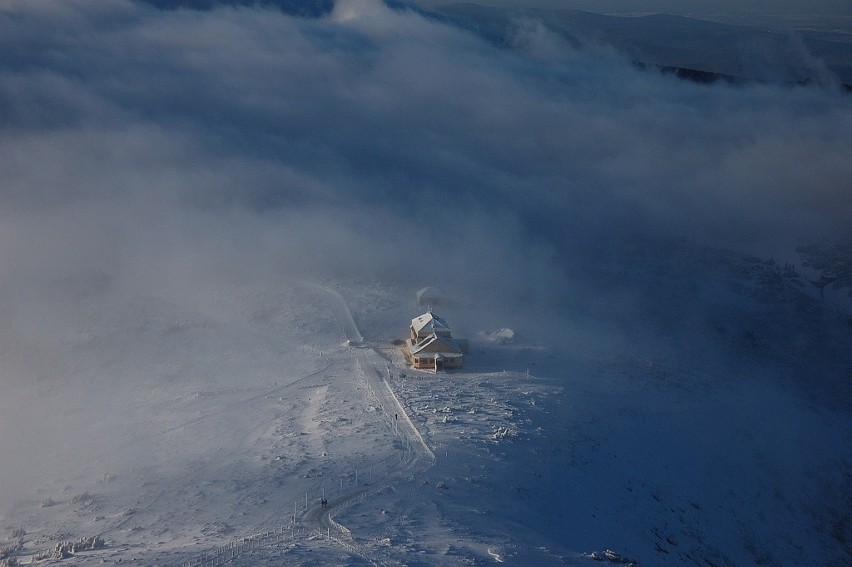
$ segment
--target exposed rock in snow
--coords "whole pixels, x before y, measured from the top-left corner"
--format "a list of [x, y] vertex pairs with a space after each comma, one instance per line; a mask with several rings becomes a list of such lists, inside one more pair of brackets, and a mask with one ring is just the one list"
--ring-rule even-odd
[[600, 552], [591, 552], [582, 554], [582, 557], [598, 561], [603, 561], [627, 566], [628, 567], [636, 567], [636, 562], [621, 555], [611, 550], [607, 549]]
[[513, 330], [509, 328], [502, 328], [497, 330], [484, 332], [482, 334], [487, 341], [501, 345], [510, 343], [515, 339], [515, 334]]

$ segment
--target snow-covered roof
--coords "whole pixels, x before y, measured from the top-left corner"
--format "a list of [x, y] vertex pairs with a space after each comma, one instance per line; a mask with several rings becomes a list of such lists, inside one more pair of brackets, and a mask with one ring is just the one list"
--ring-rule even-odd
[[450, 328], [446, 320], [430, 312], [424, 314], [412, 319], [411, 326], [415, 333], [419, 334], [425, 329], [430, 332], [450, 332]]
[[[461, 349], [451, 338], [438, 336], [433, 334], [424, 340], [416, 344], [410, 344], [410, 351], [412, 355], [427, 355], [423, 351], [428, 349], [432, 354], [441, 354], [447, 356], [462, 356]], [[436, 347], [440, 350], [435, 351]]]
[[418, 358], [423, 359], [454, 359], [463, 358], [464, 355], [461, 353], [449, 352], [431, 353], [427, 353], [419, 352], [415, 353]]

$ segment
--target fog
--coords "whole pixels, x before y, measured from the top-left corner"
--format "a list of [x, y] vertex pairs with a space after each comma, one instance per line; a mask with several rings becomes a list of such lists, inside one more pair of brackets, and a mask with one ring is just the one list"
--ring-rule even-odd
[[[385, 280], [414, 289], [423, 282], [463, 291], [496, 318], [550, 321], [572, 317], [585, 341], [611, 333], [612, 344], [659, 336], [660, 329], [730, 308], [724, 291], [700, 305], [677, 305], [654, 319], [660, 299], [646, 294], [658, 281], [684, 276], [675, 265], [648, 263], [677, 249], [730, 249], [796, 263], [798, 245], [849, 238], [852, 213], [852, 105], [847, 94], [817, 88], [701, 86], [638, 70], [616, 51], [578, 52], [533, 22], [518, 26], [517, 49], [505, 51], [461, 30], [370, 0], [339, 1], [329, 16], [307, 20], [260, 8], [166, 11], [131, 2], [8, 0], [0, 3], [0, 383], [0, 506], [68, 459], [86, 460], [64, 444], [77, 437], [130, 435], [125, 429], [144, 427], [145, 416], [116, 416], [109, 413], [109, 381], [145, 381], [130, 370], [158, 353], [124, 346], [93, 358], [84, 341], [101, 326], [131, 324], [134, 297], [154, 297], [205, 320], [227, 317], [241, 285], [280, 280]], [[62, 400], [90, 395], [97, 412], [62, 415]]]

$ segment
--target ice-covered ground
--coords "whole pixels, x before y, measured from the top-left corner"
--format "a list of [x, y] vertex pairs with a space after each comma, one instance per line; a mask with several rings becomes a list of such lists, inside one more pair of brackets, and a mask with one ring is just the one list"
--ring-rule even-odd
[[[768, 384], [701, 362], [624, 351], [583, 353], [554, 337], [553, 343], [525, 342], [521, 331], [507, 344], [474, 337], [465, 370], [437, 375], [407, 369], [392, 338], [404, 336], [407, 320], [418, 312], [408, 288], [367, 283], [326, 282], [321, 286], [279, 281], [217, 289], [190, 307], [137, 296], [122, 313], [93, 302], [73, 319], [78, 328], [54, 356], [65, 365], [61, 374], [48, 355], [42, 380], [1, 400], [31, 408], [15, 437], [3, 435], [3, 460], [22, 451], [56, 464], [47, 476], [17, 483], [29, 488], [4, 499], [3, 536], [19, 562], [27, 564], [60, 542], [99, 535], [106, 545], [62, 560], [68, 566], [135, 561], [150, 565], [212, 564], [255, 565], [350, 565], [585, 564], [583, 554], [610, 549], [643, 565], [841, 564], [849, 560], [849, 420], [845, 410], [817, 406], [794, 389]], [[477, 319], [474, 307], [455, 307], [445, 314], [472, 330]], [[56, 386], [65, 379], [78, 385], [70, 391]], [[89, 430], [85, 438], [62, 433]]]

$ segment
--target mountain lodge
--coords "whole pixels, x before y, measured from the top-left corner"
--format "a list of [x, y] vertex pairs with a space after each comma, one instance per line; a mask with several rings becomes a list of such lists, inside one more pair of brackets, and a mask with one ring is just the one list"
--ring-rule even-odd
[[413, 368], [438, 371], [454, 368], [459, 368], [463, 366], [464, 355], [468, 350], [468, 343], [466, 339], [454, 339], [448, 323], [442, 318], [432, 313], [430, 308], [428, 312], [412, 319], [409, 330], [410, 335], [405, 344], [405, 354], [406, 360]]

